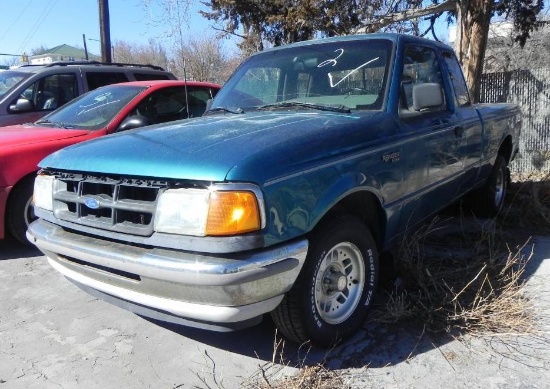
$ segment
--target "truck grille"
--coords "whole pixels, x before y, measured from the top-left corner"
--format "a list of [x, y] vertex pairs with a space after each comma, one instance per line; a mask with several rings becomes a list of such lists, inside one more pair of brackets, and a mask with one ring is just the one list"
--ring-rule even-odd
[[143, 236], [150, 236], [153, 232], [154, 217], [158, 196], [167, 186], [167, 182], [129, 178], [115, 178], [73, 174], [58, 174], [56, 177], [54, 193], [54, 214], [56, 218], [86, 226], [112, 231]]

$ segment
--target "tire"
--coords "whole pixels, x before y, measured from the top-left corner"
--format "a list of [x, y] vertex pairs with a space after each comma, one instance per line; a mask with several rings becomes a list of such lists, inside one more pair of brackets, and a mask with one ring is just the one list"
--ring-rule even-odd
[[357, 218], [344, 216], [323, 224], [312, 234], [307, 258], [299, 276], [291, 290], [286, 294], [281, 303], [271, 314], [278, 329], [286, 338], [299, 344], [309, 343], [321, 347], [330, 347], [356, 332], [364, 321], [376, 290], [379, 270], [377, 248], [370, 232]]
[[485, 185], [475, 192], [473, 198], [473, 210], [476, 216], [483, 217], [493, 217], [497, 216], [503, 206], [508, 186], [509, 176], [509, 171], [504, 157], [499, 155], [496, 160], [490, 175]]
[[32, 204], [32, 198], [34, 186], [34, 176], [31, 176], [24, 179], [18, 183], [11, 193], [7, 206], [7, 228], [12, 236], [25, 245], [31, 245], [31, 244], [26, 237], [26, 232], [29, 224], [36, 219], [36, 218]]

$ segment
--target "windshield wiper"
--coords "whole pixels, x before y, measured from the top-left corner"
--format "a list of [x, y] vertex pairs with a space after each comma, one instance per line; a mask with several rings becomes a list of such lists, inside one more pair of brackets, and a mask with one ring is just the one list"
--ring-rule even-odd
[[300, 102], [295, 102], [289, 101], [287, 102], [282, 102], [264, 105], [257, 108], [259, 110], [265, 110], [281, 108], [294, 108], [292, 107], [301, 108], [313, 109], [317, 110], [338, 112], [345, 113], [351, 113], [351, 109], [344, 105], [333, 105], [319, 104]]
[[46, 119], [42, 120], [41, 120], [34, 122], [34, 124], [43, 125], [54, 125], [54, 123]]
[[54, 127], [66, 129], [71, 129], [75, 127], [73, 125], [69, 125], [59, 122], [53, 122], [49, 120], [45, 119], [46, 120], [40, 120], [34, 123], [34, 124], [41, 125], [50, 125]]
[[236, 108], [234, 109], [226, 107], [216, 107], [208, 110], [202, 115], [204, 116], [209, 115], [209, 114], [217, 112], [225, 112], [235, 114], [243, 114], [244, 112], [245, 111], [240, 108]]
[[67, 129], [73, 129], [75, 128], [74, 125], [70, 124], [60, 123], [55, 123], [56, 126], [60, 128]]

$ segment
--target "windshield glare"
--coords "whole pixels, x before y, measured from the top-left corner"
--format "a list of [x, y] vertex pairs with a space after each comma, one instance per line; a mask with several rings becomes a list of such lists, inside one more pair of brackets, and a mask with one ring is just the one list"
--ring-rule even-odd
[[30, 77], [28, 73], [17, 72], [11, 71], [0, 71], [0, 98], [6, 94], [22, 81], [28, 77]]
[[36, 122], [38, 124], [46, 124], [43, 122], [50, 122], [68, 128], [78, 128], [94, 130], [104, 128], [122, 109], [125, 106], [142, 91], [147, 88], [140, 86], [129, 86], [119, 85], [115, 86], [111, 85], [91, 91], [72, 101]]
[[385, 93], [388, 68], [392, 44], [386, 40], [362, 40], [315, 44], [264, 52], [253, 56], [242, 65], [222, 89], [213, 102], [211, 109], [222, 108], [240, 108], [244, 110], [257, 108], [267, 105], [288, 102], [298, 102], [318, 105], [339, 106], [360, 110], [378, 110], [382, 108]]

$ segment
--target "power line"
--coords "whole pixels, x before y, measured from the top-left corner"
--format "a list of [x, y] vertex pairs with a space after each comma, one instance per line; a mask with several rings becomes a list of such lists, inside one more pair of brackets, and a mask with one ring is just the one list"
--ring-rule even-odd
[[40, 26], [42, 24], [49, 14], [54, 7], [55, 4], [51, 4], [57, 2], [57, 0], [51, 0], [47, 3], [45, 8], [43, 9], [42, 13], [34, 24], [25, 38], [22, 45], [19, 47], [18, 51], [22, 51], [28, 43], [33, 37], [36, 32]]
[[11, 29], [17, 22], [23, 14], [24, 14], [31, 4], [32, 4], [33, 0], [31, 0], [27, 5], [19, 14], [12, 23], [7, 29], [4, 33], [0, 38], [0, 40], [1, 42]]

